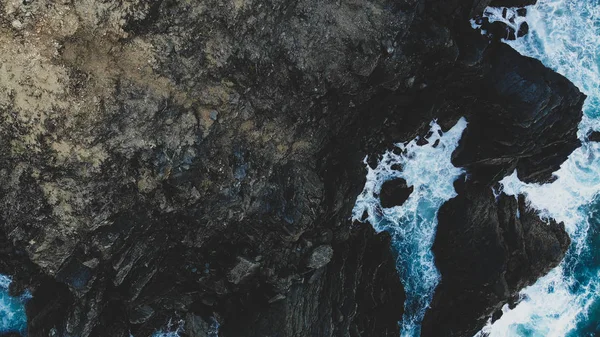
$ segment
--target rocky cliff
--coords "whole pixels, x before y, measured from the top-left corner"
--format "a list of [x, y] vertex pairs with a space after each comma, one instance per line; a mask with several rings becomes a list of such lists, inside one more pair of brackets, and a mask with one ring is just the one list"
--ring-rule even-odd
[[[425, 132], [432, 118], [447, 127], [464, 115], [470, 123], [454, 161], [468, 169], [474, 188], [466, 188], [440, 212], [440, 232], [435, 245], [443, 281], [428, 317], [448, 319], [449, 298], [481, 286], [480, 293], [499, 293], [474, 309], [473, 319], [428, 328], [427, 316], [422, 334], [433, 336], [469, 333], [516, 291], [539, 276], [563, 257], [566, 241], [559, 225], [553, 223], [551, 233], [529, 212], [526, 220], [510, 217], [518, 205], [508, 200], [500, 208], [489, 202], [489, 187], [516, 167], [523, 179], [543, 182], [578, 144], [575, 133], [584, 96], [564, 78], [472, 29], [467, 20], [480, 14], [490, 1], [379, 0], [359, 1], [272, 0], [192, 1], [175, 0], [131, 1], [1, 1], [0, 11], [0, 273], [14, 275], [13, 294], [29, 287], [34, 296], [27, 306], [30, 336], [149, 336], [169, 322], [183, 322], [182, 336], [208, 336], [218, 320], [220, 336], [397, 336], [404, 298], [387, 235], [374, 233], [369, 226], [348, 221], [355, 198], [365, 182], [362, 160], [369, 153], [371, 161], [394, 142], [407, 141]], [[484, 276], [464, 284], [465, 256], [493, 239], [502, 255]], [[531, 265], [530, 254], [550, 251], [548, 258]], [[466, 247], [451, 254], [442, 253], [450, 242]], [[500, 290], [486, 286], [490, 277], [506, 286]], [[540, 238], [540, 248], [522, 244], [531, 237]], [[482, 223], [475, 233], [459, 229]]]

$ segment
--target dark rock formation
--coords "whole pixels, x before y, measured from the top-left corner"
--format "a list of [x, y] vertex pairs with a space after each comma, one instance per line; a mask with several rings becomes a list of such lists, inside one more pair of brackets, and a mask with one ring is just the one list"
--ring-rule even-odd
[[[354, 201], [364, 183], [363, 157], [425, 133], [432, 118], [447, 128], [466, 115], [471, 125], [455, 161], [466, 165], [477, 181], [493, 182], [516, 166], [525, 180], [543, 181], [574, 145], [571, 132], [576, 126], [582, 96], [566, 81], [539, 64], [486, 39], [470, 27], [468, 19], [481, 14], [490, 1], [381, 0], [329, 2], [306, 0], [211, 1], [200, 3], [172, 0], [123, 2], [110, 0], [101, 2], [55, 1], [9, 2], [0, 18], [0, 248], [0, 272], [15, 276], [15, 291], [29, 287], [35, 295], [27, 307], [30, 337], [57, 335], [147, 337], [171, 320], [184, 319], [188, 337], [207, 335], [213, 317], [221, 323], [221, 336], [397, 336], [404, 296], [386, 234], [375, 235], [368, 225], [353, 226], [348, 220]], [[489, 132], [489, 140], [481, 130], [491, 120], [506, 133]], [[526, 278], [513, 280], [515, 288], [530, 281]], [[524, 133], [523, 120], [531, 127]]]
[[522, 37], [528, 34], [529, 30], [529, 25], [526, 23], [528, 22], [525, 22], [521, 23], [517, 32], [517, 37]]
[[572, 151], [580, 145], [577, 135], [577, 125], [582, 116], [582, 107], [585, 96], [572, 83], [562, 76], [548, 70], [537, 60], [524, 57], [505, 44], [495, 44], [486, 51], [484, 60], [489, 62], [489, 69], [484, 78], [477, 96], [482, 98], [473, 103], [468, 127], [457, 150], [453, 155], [453, 163], [468, 169], [472, 179], [486, 183], [494, 183], [516, 169], [520, 180], [527, 182], [547, 182]]
[[[287, 281], [289, 289], [278, 294], [273, 294], [269, 305], [248, 298], [235, 324], [223, 326], [222, 332], [223, 336], [244, 336], [251, 337], [274, 336], [342, 336], [348, 333], [352, 336], [399, 336], [398, 323], [403, 315], [404, 293], [397, 274], [388, 271], [395, 269], [395, 259], [390, 256], [389, 251], [390, 240], [388, 235], [375, 235], [368, 224], [360, 224], [362, 231], [352, 231], [350, 239], [334, 243], [333, 249], [336, 253], [329, 267], [307, 272], [305, 283]], [[256, 292], [253, 296], [260, 297]]]
[[380, 193], [380, 199], [382, 207], [387, 208], [401, 205], [407, 200], [415, 188], [412, 186], [408, 187], [405, 180], [401, 178], [387, 181], [382, 185]]
[[594, 142], [600, 142], [600, 132], [594, 131], [595, 132], [591, 132], [587, 137], [588, 140]]
[[506, 303], [517, 300], [518, 292], [524, 287], [533, 284], [540, 276], [544, 275], [561, 261], [570, 243], [570, 239], [564, 229], [564, 225], [553, 221], [546, 223], [539, 219], [535, 211], [526, 208], [522, 197], [517, 201], [514, 197], [503, 194], [496, 200], [490, 188], [482, 184], [468, 182], [457, 188], [458, 196], [445, 203], [440, 210], [438, 215], [439, 223], [433, 249], [436, 259], [436, 264], [442, 275], [442, 280], [435, 293], [431, 308], [427, 313], [423, 323], [422, 336], [472, 336], [483, 327], [489, 317]]
[[[306, 303], [307, 311], [299, 318], [293, 310], [277, 310], [280, 334], [298, 334], [330, 325], [329, 334], [348, 334], [348, 328], [365, 336], [397, 334], [397, 322], [402, 313], [402, 291], [387, 242], [371, 260], [347, 263], [373, 230], [363, 226], [353, 229], [347, 218], [364, 181], [363, 156], [396, 141], [411, 139], [424, 129], [437, 112], [422, 110], [430, 68], [452, 64], [457, 53], [448, 30], [432, 21], [414, 0], [329, 3], [311, 0], [296, 2], [263, 0], [251, 3], [240, 1], [194, 4], [184, 1], [79, 2], [23, 1], [3, 8], [0, 53], [2, 83], [0, 93], [0, 232], [6, 237], [0, 272], [14, 275], [17, 286], [31, 288], [35, 296], [28, 306], [29, 336], [46, 336], [50, 333], [82, 336], [147, 336], [170, 321], [192, 317], [198, 330], [215, 315], [228, 337], [250, 330], [256, 314], [266, 323], [272, 323], [275, 305]], [[309, 262], [318, 246], [331, 246], [333, 257], [323, 250], [315, 263]], [[389, 311], [374, 318], [371, 312]]]
[[490, 6], [495, 7], [522, 7], [532, 5], [538, 2], [536, 1], [538, 0], [493, 0], [490, 2]]

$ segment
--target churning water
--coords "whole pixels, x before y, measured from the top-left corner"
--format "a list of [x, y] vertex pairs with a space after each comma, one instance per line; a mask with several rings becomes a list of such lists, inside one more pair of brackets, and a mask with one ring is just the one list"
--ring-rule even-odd
[[[392, 245], [397, 255], [397, 267], [406, 292], [405, 311], [401, 328], [401, 337], [419, 337], [421, 322], [440, 278], [431, 249], [435, 236], [437, 225], [437, 213], [443, 203], [456, 195], [453, 184], [456, 179], [463, 173], [462, 169], [454, 167], [451, 162], [451, 156], [456, 147], [467, 124], [464, 118], [459, 120], [455, 126], [444, 134], [437, 123], [432, 122], [426, 145], [418, 145], [416, 139], [406, 144], [396, 144], [399, 153], [389, 151], [385, 153], [375, 169], [371, 169], [367, 164], [367, 179], [364, 189], [357, 199], [353, 212], [353, 219], [360, 220], [365, 212], [369, 215], [366, 220], [379, 232], [388, 231], [392, 238]], [[408, 186], [413, 186], [414, 190], [403, 205], [390, 208], [382, 208], [379, 195], [383, 182], [401, 177], [406, 180]]]
[[573, 153], [556, 174], [558, 178], [554, 183], [542, 185], [520, 183], [515, 173], [501, 181], [506, 194], [525, 194], [531, 206], [539, 211], [544, 216], [564, 222], [573, 242], [563, 262], [546, 276], [521, 292], [522, 301], [514, 310], [505, 309], [502, 318], [484, 328], [481, 334], [487, 333], [492, 337], [564, 337], [600, 336], [600, 197], [600, 143], [587, 142], [585, 139], [590, 130], [600, 130], [600, 0], [540, 0], [537, 5], [528, 7], [525, 18], [519, 18], [514, 10], [509, 9], [503, 17], [502, 10], [489, 8], [486, 13], [491, 21], [503, 21], [513, 26], [523, 20], [529, 24], [530, 32], [523, 38], [507, 43], [524, 55], [537, 58], [547, 66], [568, 78], [588, 96], [584, 108], [584, 117], [579, 127], [579, 136], [584, 144]]
[[12, 281], [10, 277], [0, 274], [0, 333], [17, 332], [22, 334], [25, 333], [27, 325], [27, 318], [25, 312], [24, 302], [27, 297], [25, 294], [23, 298], [11, 297], [8, 293], [9, 286]]

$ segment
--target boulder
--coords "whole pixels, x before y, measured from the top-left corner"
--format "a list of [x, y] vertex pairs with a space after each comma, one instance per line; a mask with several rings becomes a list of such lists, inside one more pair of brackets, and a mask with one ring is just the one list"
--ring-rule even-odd
[[316, 248], [312, 253], [308, 261], [308, 267], [314, 269], [318, 269], [328, 264], [331, 260], [334, 252], [331, 246], [327, 245], [323, 245]]
[[380, 195], [380, 200], [382, 207], [387, 208], [398, 206], [402, 205], [409, 197], [414, 190], [413, 186], [408, 187], [405, 179], [400, 178], [398, 179], [388, 180], [382, 184]]

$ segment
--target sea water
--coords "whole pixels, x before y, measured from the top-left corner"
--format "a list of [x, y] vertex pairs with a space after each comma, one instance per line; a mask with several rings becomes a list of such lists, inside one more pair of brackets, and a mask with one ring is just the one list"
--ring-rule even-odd
[[521, 292], [521, 301], [513, 311], [505, 307], [503, 316], [497, 321], [485, 327], [477, 336], [504, 337], [563, 337], [600, 336], [600, 196], [600, 143], [586, 142], [586, 135], [592, 130], [600, 130], [600, 0], [539, 0], [537, 5], [527, 7], [527, 15], [520, 19], [514, 10], [509, 9], [503, 18], [502, 9], [487, 8], [485, 15], [492, 21], [502, 21], [514, 26], [521, 21], [526, 21], [530, 28], [529, 34], [522, 38], [507, 43], [524, 55], [537, 58], [547, 66], [568, 78], [588, 96], [584, 106], [584, 116], [579, 128], [579, 136], [583, 143], [581, 147], [572, 153], [556, 174], [557, 178], [553, 183], [542, 185], [521, 183], [515, 173], [501, 181], [504, 193], [511, 195], [525, 194], [530, 206], [538, 210], [542, 216], [564, 222], [572, 243], [563, 262], [546, 276]]
[[5, 275], [0, 274], [0, 334], [10, 332], [17, 332], [23, 334], [25, 333], [27, 325], [27, 319], [24, 304], [28, 297], [27, 293], [21, 297], [13, 297], [9, 295], [8, 290], [12, 279]]
[[[420, 337], [421, 323], [440, 278], [431, 249], [435, 236], [437, 225], [437, 213], [443, 203], [457, 195], [452, 184], [465, 171], [452, 165], [451, 157], [468, 123], [464, 118], [444, 134], [435, 120], [432, 124], [424, 145], [418, 138], [405, 144], [396, 144], [396, 150], [384, 153], [376, 168], [372, 169], [365, 163], [367, 170], [367, 180], [362, 192], [358, 197], [353, 212], [353, 220], [368, 221], [377, 232], [385, 231], [391, 234], [393, 248], [397, 257], [396, 265], [406, 293], [405, 312], [401, 324], [401, 337]], [[383, 182], [401, 177], [406, 180], [408, 186], [413, 186], [413, 191], [407, 200], [400, 206], [389, 208], [382, 208], [379, 195]]]

